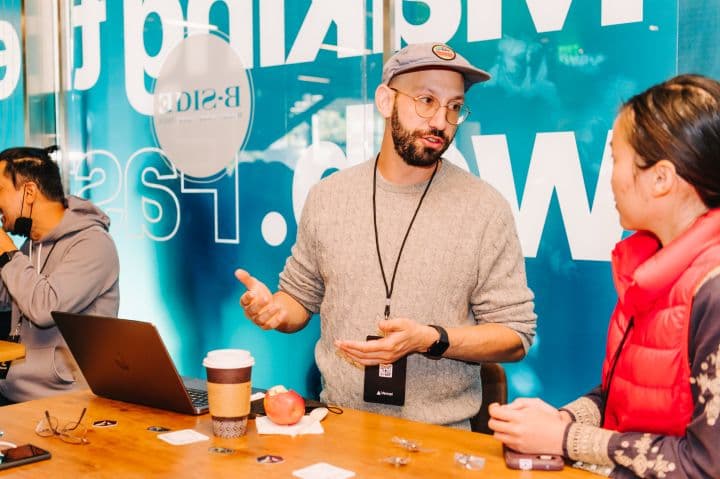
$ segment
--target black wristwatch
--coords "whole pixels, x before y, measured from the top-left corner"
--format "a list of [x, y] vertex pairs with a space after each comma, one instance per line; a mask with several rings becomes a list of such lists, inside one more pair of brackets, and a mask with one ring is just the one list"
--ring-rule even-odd
[[450, 346], [447, 331], [440, 326], [436, 325], [428, 325], [437, 330], [440, 336], [438, 340], [432, 344], [424, 354], [427, 357], [431, 359], [440, 359], [445, 352]]
[[18, 250], [10, 250], [12, 251], [7, 251], [0, 255], [0, 268], [4, 267], [7, 263], [9, 263], [12, 258], [15, 254], [19, 252]]

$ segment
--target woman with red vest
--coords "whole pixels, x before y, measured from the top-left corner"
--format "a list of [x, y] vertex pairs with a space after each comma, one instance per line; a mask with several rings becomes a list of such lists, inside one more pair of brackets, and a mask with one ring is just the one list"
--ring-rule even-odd
[[601, 386], [559, 410], [537, 399], [518, 399], [507, 405], [491, 404], [489, 425], [504, 444], [521, 452], [562, 454], [577, 465], [611, 477], [688, 478], [720, 478], [720, 83], [699, 75], [682, 75], [652, 87], [624, 103], [615, 122], [611, 144], [613, 157], [612, 189], [623, 228], [637, 232], [617, 244], [611, 259], [618, 300], [610, 322]]

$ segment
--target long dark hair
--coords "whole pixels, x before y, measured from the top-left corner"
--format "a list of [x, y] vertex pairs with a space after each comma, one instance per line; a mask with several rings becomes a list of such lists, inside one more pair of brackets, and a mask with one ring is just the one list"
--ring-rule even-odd
[[710, 78], [695, 74], [683, 74], [654, 86], [628, 100], [621, 109], [621, 113], [628, 113], [628, 141], [640, 157], [639, 168], [645, 169], [664, 159], [673, 163], [679, 176], [692, 185], [708, 208], [720, 207], [720, 83]]

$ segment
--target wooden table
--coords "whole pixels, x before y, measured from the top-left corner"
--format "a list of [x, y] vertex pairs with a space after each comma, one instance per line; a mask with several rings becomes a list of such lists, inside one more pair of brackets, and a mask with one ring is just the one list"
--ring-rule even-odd
[[0, 340], [0, 361], [7, 361], [22, 358], [25, 356], [25, 345], [17, 343], [8, 341]]
[[[182, 478], [241, 477], [266, 479], [275, 478], [292, 478], [293, 471], [318, 462], [326, 462], [355, 472], [357, 478], [509, 478], [528, 479], [550, 477], [586, 479], [597, 477], [585, 472], [566, 467], [563, 472], [515, 471], [506, 468], [501, 456], [501, 444], [490, 436], [347, 409], [342, 415], [329, 414], [322, 424], [325, 430], [324, 435], [278, 436], [258, 436], [253, 421], [249, 422], [248, 435], [239, 439], [221, 439], [213, 437], [210, 415], [188, 416], [96, 397], [89, 390], [72, 393], [0, 408], [0, 428], [4, 433], [2, 439], [18, 444], [31, 443], [52, 452], [52, 459], [1, 471], [0, 476], [54, 478], [106, 477], [110, 478], [151, 477]], [[34, 427], [46, 409], [63, 424], [77, 419], [83, 407], [88, 407], [84, 422], [88, 427], [89, 445], [74, 445], [66, 443], [56, 437], [44, 438], [34, 434]], [[190, 428], [209, 436], [211, 440], [182, 446], [173, 446], [158, 439], [157, 433], [146, 430], [150, 426], [162, 426], [175, 430]], [[487, 462], [483, 470], [473, 471], [463, 469], [454, 463], [455, 451], [485, 457]], [[393, 436], [419, 441], [426, 452], [408, 453], [392, 443]], [[382, 462], [382, 458], [396, 455], [409, 455], [412, 461], [407, 466], [395, 466]], [[279, 464], [259, 464], [255, 458], [267, 454], [281, 455], [286, 460]], [[92, 421], [112, 418], [118, 421], [117, 426], [106, 428], [92, 428]], [[233, 454], [222, 455], [208, 451], [211, 446], [227, 447], [235, 450]]]

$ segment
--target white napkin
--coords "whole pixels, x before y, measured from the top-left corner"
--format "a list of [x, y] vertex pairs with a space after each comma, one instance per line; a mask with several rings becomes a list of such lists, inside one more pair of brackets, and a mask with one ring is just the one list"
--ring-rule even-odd
[[192, 429], [186, 429], [175, 431], [159, 434], [155, 437], [173, 445], [183, 445], [201, 441], [205, 441], [211, 439], [207, 436]]
[[258, 434], [273, 435], [287, 435], [294, 436], [300, 434], [323, 434], [324, 430], [320, 422], [309, 416], [310, 415], [304, 415], [299, 422], [293, 425], [278, 425], [274, 423], [266, 416], [259, 416], [255, 418], [255, 423]]
[[317, 463], [307, 467], [293, 471], [293, 476], [303, 479], [347, 479], [355, 477], [355, 472], [340, 468], [327, 463]]

